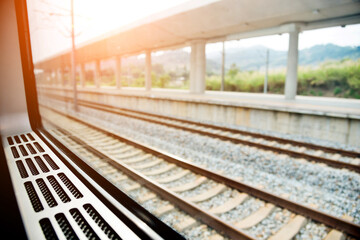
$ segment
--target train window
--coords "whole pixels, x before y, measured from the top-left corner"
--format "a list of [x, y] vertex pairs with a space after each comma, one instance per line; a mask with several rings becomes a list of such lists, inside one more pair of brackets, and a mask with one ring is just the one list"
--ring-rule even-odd
[[[96, 239], [122, 239], [112, 219], [103, 217], [103, 208], [96, 205], [105, 202], [115, 208], [128, 207], [125, 215], [138, 217], [157, 233], [139, 237], [158, 239], [296, 239], [337, 239], [359, 237], [360, 217], [358, 192], [360, 155], [357, 147], [333, 144], [325, 140], [319, 143], [301, 135], [291, 119], [308, 112], [300, 107], [294, 115], [285, 115], [296, 94], [298, 39], [301, 32], [341, 23], [351, 24], [358, 20], [358, 13], [326, 18], [329, 9], [339, 7], [332, 3], [324, 3], [323, 10], [310, 9], [298, 0], [293, 7], [285, 8], [285, 1], [272, 1], [275, 5], [260, 1], [206, 0], [201, 1], [173, 0], [92, 1], [82, 0], [27, 0], [28, 18], [38, 105], [44, 135], [64, 157], [48, 153], [49, 148], [41, 142], [37, 134], [27, 133], [7, 137], [6, 141], [15, 160], [16, 173], [20, 178], [35, 212], [53, 211], [53, 217], [44, 217], [38, 222], [45, 238], [57, 238], [59, 234], [76, 239], [78, 235]], [[241, 101], [241, 96], [251, 101], [260, 95], [237, 95], [229, 91], [285, 94], [270, 97], [276, 102], [271, 111], [267, 105], [253, 107]], [[101, 189], [98, 197], [101, 201], [86, 202], [91, 191], [72, 178], [71, 171], [62, 171], [64, 166], [74, 171], [95, 189]], [[306, 128], [305, 134], [309, 134], [312, 121], [321, 115], [339, 115], [318, 114], [300, 126]], [[80, 202], [75, 206], [60, 213], [53, 210], [66, 204]], [[270, 46], [270, 42], [279, 47], [277, 51], [257, 46], [258, 42]], [[302, 136], [286, 136], [289, 127]], [[244, 53], [244, 46], [251, 48], [247, 57]], [[265, 85], [268, 75], [268, 65], [270, 69], [269, 86]], [[230, 52], [227, 61], [224, 54], [225, 48]], [[269, 52], [275, 60], [267, 61]], [[269, 99], [261, 95], [262, 104]], [[255, 117], [252, 108], [261, 113]], [[358, 86], [358, 77], [351, 84]], [[350, 62], [355, 66], [358, 59]]]
[[287, 56], [286, 55], [289, 43], [289, 38], [288, 34], [264, 36], [238, 40], [227, 41], [209, 44], [206, 47], [207, 65], [206, 90], [241, 92], [280, 94], [284, 92]]
[[[152, 148], [147, 149], [137, 141], [136, 136], [131, 136], [133, 130], [121, 123], [121, 118], [126, 119], [126, 115], [105, 111], [106, 102], [81, 99], [80, 95], [101, 90], [116, 92], [120, 89], [130, 91], [152, 88], [175, 87], [189, 88], [189, 47], [178, 50], [166, 50], [151, 53], [145, 49], [126, 49], [125, 41], [129, 45], [131, 40], [113, 39], [101, 46], [95, 46], [83, 51], [81, 47], [96, 39], [100, 39], [122, 31], [122, 25], [129, 23], [150, 14], [173, 7], [185, 1], [136, 1], [129, 3], [114, 1], [75, 1], [27, 0], [36, 87], [42, 124], [48, 133], [59, 143], [76, 155], [94, 173], [95, 179], [101, 177], [115, 188], [128, 196], [156, 218], [167, 225], [178, 235], [171, 235], [176, 238], [181, 236], [189, 239], [198, 238], [221, 238], [225, 236], [223, 228], [215, 228], [207, 223], [216, 220], [222, 227], [227, 226], [214, 215], [208, 215], [205, 210], [186, 200], [186, 195], [198, 190], [200, 185], [206, 182], [204, 177], [181, 166], [174, 164]], [[57, 223], [67, 236], [77, 238], [76, 227], [69, 223], [74, 220], [81, 226], [83, 232], [89, 237], [98, 239], [99, 235], [93, 229], [84, 215], [88, 213], [111, 239], [120, 239], [114, 230], [91, 204], [83, 205], [85, 212], [78, 208], [70, 210], [70, 215], [60, 213], [55, 215], [55, 223], [43, 218], [40, 223], [46, 237], [54, 237]], [[40, 203], [35, 196], [33, 205], [40, 211], [46, 206], [53, 207], [64, 202], [70, 202], [74, 199], [83, 199], [83, 195], [64, 173], [48, 176], [49, 183], [41, 179], [37, 182], [47, 200], [45, 206], [37, 207]], [[46, 153], [43, 157], [27, 158], [26, 163], [32, 172], [27, 173], [22, 161], [17, 164], [22, 177], [58, 168], [57, 163]], [[44, 151], [36, 141], [26, 149], [21, 144], [19, 155], [28, 151]], [[218, 183], [209, 181], [201, 201], [210, 199], [214, 194], [209, 187]], [[129, 134], [123, 134], [115, 130], [110, 130], [109, 126], [129, 130]], [[229, 236], [242, 236], [242, 233], [229, 228]], [[101, 122], [96, 118], [103, 114], [108, 121]], [[219, 185], [217, 193], [225, 192], [225, 186]], [[153, 85], [149, 87], [148, 78], [153, 79]], [[36, 187], [29, 182], [29, 191]], [[97, 110], [93, 108], [93, 103], [98, 104]], [[191, 184], [192, 179], [198, 179], [195, 184]], [[63, 182], [70, 192], [61, 186]], [[201, 216], [193, 217], [194, 211]], [[54, 188], [55, 192], [50, 191], [50, 185]], [[155, 14], [147, 19], [155, 19]], [[152, 65], [152, 70], [148, 70], [148, 65]], [[178, 184], [184, 183], [184, 189]], [[56, 202], [57, 194], [61, 198]], [[86, 114], [93, 115], [89, 119]], [[179, 54], [182, 58], [177, 60]]]
[[[359, 64], [359, 59], [356, 55], [360, 41], [360, 24], [354, 24], [352, 25], [331, 27], [306, 31], [300, 34], [299, 43], [300, 54], [299, 52], [298, 94], [301, 95], [319, 96], [337, 98], [345, 98], [360, 99], [360, 89], [358, 83], [360, 83], [358, 68]], [[317, 57], [312, 57], [315, 52]]]

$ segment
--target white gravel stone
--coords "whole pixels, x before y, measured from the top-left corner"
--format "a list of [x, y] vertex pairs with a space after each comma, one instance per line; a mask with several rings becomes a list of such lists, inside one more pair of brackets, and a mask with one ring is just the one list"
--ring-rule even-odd
[[212, 181], [208, 181], [191, 190], [179, 193], [179, 195], [185, 198], [186, 198], [198, 195], [204, 192], [213, 188], [218, 184]]
[[259, 224], [256, 225], [250, 228], [245, 230], [245, 232], [246, 232], [260, 240], [266, 239], [271, 236], [275, 234], [279, 229], [289, 221], [291, 213], [289, 211], [281, 209], [282, 208], [276, 208], [272, 213]]
[[312, 221], [309, 221], [306, 225], [306, 226], [302, 228], [298, 234], [294, 237], [295, 240], [310, 239], [316, 240], [320, 240], [324, 239], [329, 232], [330, 230], [329, 228], [322, 224], [318, 224]]
[[[255, 148], [226, 142], [211, 138], [150, 123], [85, 108], [81, 108], [80, 117], [84, 117], [88, 120], [112, 129], [120, 134], [156, 147], [187, 159], [191, 159], [194, 163], [207, 166], [210, 170], [221, 171], [228, 177], [242, 177], [244, 182], [253, 186], [262, 185], [266, 190], [279, 195], [286, 193], [290, 195], [290, 199], [303, 204], [318, 204], [319, 209], [339, 217], [345, 214], [354, 217], [356, 223], [360, 223], [360, 214], [358, 210], [360, 206], [360, 201], [358, 197], [360, 193], [360, 175], [346, 170], [337, 169], [292, 158], [287, 156], [283, 157], [274, 153], [270, 154]], [[101, 120], [95, 117], [101, 115]]]
[[[311, 163], [307, 161], [302, 161], [289, 157], [238, 144], [223, 141], [162, 126], [94, 110], [82, 107], [78, 116], [96, 124], [100, 124], [120, 134], [153, 146], [192, 161], [196, 164], [205, 166], [212, 171], [221, 171], [227, 176], [234, 178], [241, 177], [243, 182], [256, 187], [262, 186], [267, 191], [280, 195], [287, 194], [289, 199], [307, 205], [317, 206], [320, 210], [339, 217], [348, 215], [354, 218], [354, 222], [360, 224], [360, 175], [347, 170], [335, 169], [324, 165]], [[280, 229], [289, 219], [291, 212], [278, 208], [259, 224], [246, 231], [260, 239], [265, 239]], [[229, 222], [239, 221], [263, 206], [264, 202], [251, 198], [227, 213], [218, 216]], [[329, 229], [321, 224], [309, 222], [294, 239], [309, 239], [309, 235], [314, 239], [322, 239]], [[232, 192], [228, 190], [219, 195], [199, 204], [206, 209], [219, 205], [229, 197]], [[211, 181], [194, 189], [180, 194], [184, 197], [195, 196], [213, 187], [217, 184]], [[207, 235], [199, 235], [199, 228], [194, 227], [191, 236], [186, 233], [186, 237], [190, 236], [194, 239], [200, 239]], [[148, 200], [149, 209], [159, 207], [154, 203]], [[167, 213], [163, 218], [170, 222], [178, 220], [178, 218], [170, 220]], [[122, 181], [121, 186], [128, 186], [130, 182]], [[178, 184], [190, 181], [189, 175], [187, 180], [183, 180]], [[134, 192], [139, 195], [141, 191], [135, 190]], [[172, 172], [179, 171], [176, 167]], [[161, 174], [162, 177], [170, 175]], [[177, 181], [173, 181], [175, 187]]]
[[164, 173], [152, 176], [151, 177], [151, 178], [156, 179], [161, 179], [167, 177], [172, 176], [180, 172], [181, 171], [183, 170], [181, 168], [177, 168], [177, 167], [169, 171], [165, 172]]
[[[184, 230], [186, 231], [179, 233], [187, 239], [195, 239], [193, 240], [202, 239], [208, 239], [211, 235], [218, 234], [215, 230], [207, 226], [200, 223], [200, 222], [195, 225], [197, 226]], [[168, 225], [173, 228], [175, 224], [179, 223], [185, 219], [191, 217], [178, 209], [174, 209], [174, 210], [168, 213], [163, 215], [160, 219], [164, 221]], [[141, 204], [144, 208], [151, 212], [154, 212], [161, 207], [170, 203], [157, 197], [149, 200]], [[146, 188], [142, 187], [136, 190], [131, 191], [129, 195], [135, 200], [139, 199], [139, 197], [143, 196], [151, 192]], [[115, 184], [122, 189], [125, 187], [136, 183], [136, 181], [129, 179], [127, 179]], [[69, 148], [73, 148], [76, 144], [68, 139], [67, 143]], [[82, 148], [81, 151], [84, 154], [88, 155], [89, 153], [86, 149]], [[94, 156], [97, 162], [101, 161], [101, 159]]]
[[190, 173], [186, 175], [178, 180], [164, 184], [162, 184], [169, 188], [175, 187], [189, 183], [195, 181], [197, 177], [198, 176], [192, 173]]
[[235, 208], [228, 212], [219, 215], [220, 218], [230, 223], [237, 222], [245, 218], [250, 215], [261, 207], [265, 206], [265, 202], [258, 200], [254, 198], [249, 198], [251, 199], [246, 200], [243, 204], [239, 205]]
[[200, 206], [205, 209], [208, 209], [222, 205], [226, 201], [234, 196], [233, 193], [234, 191], [230, 189], [228, 189], [223, 192], [210, 199], [199, 203]]

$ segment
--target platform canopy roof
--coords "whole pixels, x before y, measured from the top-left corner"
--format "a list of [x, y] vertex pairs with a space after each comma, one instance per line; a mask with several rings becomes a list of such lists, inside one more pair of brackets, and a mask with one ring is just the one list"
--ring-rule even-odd
[[[193, 0], [163, 12], [156, 14], [77, 46], [76, 59], [77, 63], [109, 58], [118, 55], [127, 55], [140, 53], [146, 50], [159, 50], [188, 45], [193, 40], [205, 40], [209, 42], [228, 40], [250, 36], [246, 33], [258, 33], [253, 35], [265, 35], [288, 30], [282, 27], [294, 22], [301, 23], [304, 29], [341, 25], [343, 21], [353, 23], [360, 22], [360, 1], [356, 0], [200, 0]], [[47, 69], [70, 65], [70, 49], [35, 64], [37, 68]], [[273, 29], [270, 33], [267, 29]]]

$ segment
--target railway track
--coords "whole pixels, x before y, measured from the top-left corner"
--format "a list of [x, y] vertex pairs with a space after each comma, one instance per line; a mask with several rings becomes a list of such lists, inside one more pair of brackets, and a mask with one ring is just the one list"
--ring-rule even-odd
[[[84, 142], [71, 135], [63, 131], [54, 130], [53, 132], [55, 136], [60, 137], [60, 141], [69, 147], [88, 164], [105, 177], [121, 190], [130, 196], [156, 216], [164, 221], [169, 225], [179, 232], [181, 232], [185, 237], [192, 238], [195, 236], [199, 239], [203, 238], [204, 234], [209, 239], [218, 240], [223, 239], [223, 236], [211, 228], [195, 219], [185, 212], [176, 207], [146, 186], [139, 184], [139, 180], [130, 176], [120, 169], [122, 167], [106, 160], [106, 156], [88, 146], [84, 145]], [[198, 229], [201, 229], [202, 234], [195, 235]]]
[[[53, 131], [58, 135], [70, 140], [69, 149], [79, 146], [98, 156], [98, 160], [103, 162], [98, 163], [99, 171], [110, 179], [115, 179], [120, 182], [133, 178], [136, 182], [124, 184], [123, 190], [131, 195], [132, 191], [137, 191], [144, 185], [155, 193], [143, 194], [138, 201], [145, 204], [155, 199], [158, 194], [169, 203], [159, 204], [157, 209], [152, 212], [160, 218], [179, 208], [195, 217], [221, 233], [226, 233], [229, 237], [237, 239], [290, 239], [294, 237], [298, 239], [306, 238], [307, 229], [312, 225], [319, 225], [316, 221], [328, 225], [319, 239], [341, 239], [343, 233], [331, 228], [336, 228], [349, 234], [359, 237], [359, 225], [332, 216], [308, 207], [296, 203], [242, 183], [235, 179], [230, 179], [221, 175], [221, 173], [213, 173], [203, 168], [157, 150], [119, 136], [101, 127], [92, 125], [74, 117], [52, 110], [42, 110], [53, 112], [44, 115], [50, 123], [55, 125], [58, 130]], [[175, 227], [180, 233], [197, 224], [196, 219], [184, 217], [185, 221]], [[123, 173], [118, 177], [110, 177], [114, 174], [118, 174], [117, 169]], [[220, 238], [219, 234], [213, 234], [213, 238]], [[64, 123], [67, 130], [61, 128]]]
[[[153, 123], [194, 133], [236, 143], [255, 147], [260, 149], [269, 150], [274, 152], [288, 155], [296, 158], [300, 158], [316, 162], [323, 163], [336, 168], [345, 168], [356, 172], [360, 172], [360, 153], [341, 149], [337, 149], [303, 142], [280, 138], [272, 136], [219, 126], [203, 123], [182, 119], [165, 116], [144, 112], [126, 109], [103, 104], [95, 103], [89, 101], [79, 100], [78, 104], [82, 106], [102, 111]], [[49, 97], [63, 101], [71, 101], [71, 98], [50, 95]]]

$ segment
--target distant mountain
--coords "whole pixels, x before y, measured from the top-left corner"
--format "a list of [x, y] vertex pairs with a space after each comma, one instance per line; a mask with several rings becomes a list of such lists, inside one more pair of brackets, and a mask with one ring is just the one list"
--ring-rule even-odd
[[[343, 47], [332, 44], [328, 44], [324, 45], [316, 45], [310, 48], [304, 49], [299, 52], [299, 65], [317, 65], [328, 60], [340, 60], [345, 58], [356, 59], [360, 59], [360, 46], [354, 47]], [[260, 70], [265, 68], [265, 61], [267, 48], [263, 46], [259, 45], [246, 48], [231, 48], [226, 50], [225, 66], [227, 69], [234, 63], [242, 70]], [[178, 50], [174, 51], [165, 51], [163, 54], [152, 57], [152, 65], [158, 64], [162, 65], [166, 71], [185, 68], [190, 69], [190, 53], [182, 50]], [[287, 51], [280, 51], [269, 49], [269, 64], [270, 68], [282, 68], [286, 67]], [[212, 51], [206, 53], [207, 60], [206, 67], [208, 72], [220, 73], [221, 69], [221, 53], [217, 51]], [[145, 59], [138, 59], [133, 56], [123, 60], [123, 65], [131, 64], [140, 65], [144, 68]]]
[[[235, 64], [243, 70], [256, 70], [260, 69], [265, 66], [266, 54], [267, 48], [263, 46], [253, 46], [246, 48], [234, 48], [226, 49], [225, 58], [225, 67], [228, 68], [233, 64]], [[279, 67], [286, 66], [286, 62], [287, 52], [285, 51], [278, 51], [269, 49], [269, 60], [270, 58], [269, 64], [271, 68], [275, 68]], [[220, 68], [221, 60], [217, 55], [221, 54], [218, 52], [209, 52], [206, 59], [215, 61]], [[214, 71], [217, 72], [217, 68], [213, 68]], [[207, 69], [208, 71], [211, 69]]]
[[[343, 47], [332, 44], [328, 44], [324, 45], [318, 45], [299, 51], [299, 65], [317, 65], [328, 60], [340, 60], [345, 58], [356, 59], [360, 59], [360, 46], [354, 47]], [[234, 63], [243, 70], [256, 70], [263, 69], [265, 65], [265, 60], [267, 48], [263, 46], [254, 46], [246, 48], [238, 48], [226, 49], [225, 67], [228, 68]], [[270, 68], [277, 68], [286, 67], [287, 51], [280, 51], [269, 49], [269, 64]], [[212, 68], [215, 72], [219, 71], [221, 62], [218, 52], [207, 53], [207, 59], [218, 63], [218, 67]]]
[[[175, 50], [173, 51], [165, 51], [163, 54], [159, 55], [152, 55], [152, 64], [153, 66], [158, 64], [163, 65], [164, 69], [167, 71], [174, 70], [178, 68], [190, 68], [190, 53], [187, 52], [182, 50]], [[145, 56], [141, 57], [143, 58], [138, 58], [138, 56], [129, 56], [131, 57], [126, 57], [122, 59], [122, 64], [123, 66], [134, 65], [139, 66], [143, 68], [145, 67]]]
[[190, 68], [190, 53], [182, 50], [173, 50], [157, 56], [152, 56], [152, 64], [161, 64], [163, 65], [165, 70], [173, 70], [177, 68], [184, 68], [184, 67], [188, 69]]
[[354, 47], [343, 47], [332, 44], [329, 44], [325, 45], [316, 45], [310, 48], [305, 49], [299, 52], [299, 61], [300, 65], [314, 65], [318, 64], [327, 60], [340, 60], [346, 58], [354, 59], [359, 59], [360, 57], [360, 46]]

